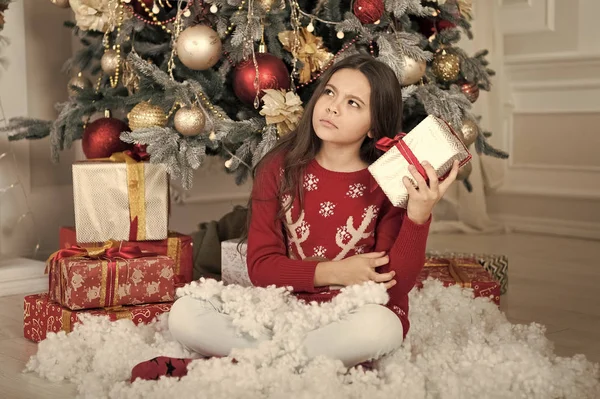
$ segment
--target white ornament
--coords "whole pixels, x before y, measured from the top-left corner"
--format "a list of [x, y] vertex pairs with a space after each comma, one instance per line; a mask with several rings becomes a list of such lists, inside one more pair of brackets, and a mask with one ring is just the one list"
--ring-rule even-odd
[[343, 31], [338, 31], [337, 35], [336, 35], [338, 39], [343, 39], [344, 37], [345, 36]]
[[314, 30], [315, 29], [313, 24], [312, 21], [308, 24], [308, 25], [306, 29], [307, 29], [307, 31], [312, 33]]
[[210, 12], [214, 14], [216, 14], [218, 12], [218, 8], [217, 5], [213, 4], [210, 8]]
[[233, 159], [229, 159], [224, 163], [225, 167], [229, 169], [232, 165]]

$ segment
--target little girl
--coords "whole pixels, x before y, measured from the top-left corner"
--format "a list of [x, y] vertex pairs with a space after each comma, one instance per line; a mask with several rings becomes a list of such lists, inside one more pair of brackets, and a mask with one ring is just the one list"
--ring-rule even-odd
[[[393, 137], [402, 130], [402, 102], [401, 87], [392, 69], [368, 55], [354, 55], [339, 61], [324, 73], [295, 131], [280, 139], [276, 147], [258, 164], [251, 196], [247, 263], [250, 279], [255, 286], [292, 286], [295, 296], [306, 301], [330, 301], [342, 287], [372, 281], [384, 284], [391, 298], [386, 306], [366, 305], [339, 321], [309, 332], [303, 344], [309, 357], [322, 355], [341, 360], [347, 368], [380, 357], [398, 348], [409, 329], [408, 296], [423, 266], [432, 209], [455, 179], [458, 169], [456, 162], [447, 180], [439, 183], [432, 165], [423, 162], [428, 182], [412, 167], [410, 171], [418, 186], [414, 186], [406, 176], [402, 182], [409, 192], [407, 209], [393, 207], [380, 188], [375, 189], [367, 167], [383, 154], [374, 145], [382, 137]], [[255, 338], [237, 335], [230, 316], [222, 312], [222, 304], [204, 301], [187, 296], [175, 301], [169, 316], [169, 328], [174, 338], [187, 348], [205, 356], [227, 356], [233, 348], [253, 347], [270, 336]], [[132, 378], [154, 378], [160, 375], [184, 375], [188, 360], [159, 357], [134, 367]]]

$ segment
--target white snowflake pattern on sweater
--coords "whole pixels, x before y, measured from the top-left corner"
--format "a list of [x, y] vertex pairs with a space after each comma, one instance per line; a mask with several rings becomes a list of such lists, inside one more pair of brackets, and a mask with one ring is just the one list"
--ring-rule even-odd
[[316, 257], [325, 257], [327, 250], [325, 247], [321, 246], [318, 246], [314, 248], [313, 256]]
[[363, 196], [366, 188], [366, 186], [360, 183], [355, 183], [357, 184], [351, 184], [346, 194], [347, 197], [354, 198], [358, 198]]
[[305, 175], [304, 182], [303, 186], [305, 190], [310, 191], [314, 191], [318, 189], [318, 185], [317, 184], [320, 180], [313, 174], [308, 173], [310, 174]]
[[321, 202], [320, 207], [319, 214], [326, 218], [333, 215], [334, 214], [335, 204], [329, 201], [327, 201], [322, 203]]

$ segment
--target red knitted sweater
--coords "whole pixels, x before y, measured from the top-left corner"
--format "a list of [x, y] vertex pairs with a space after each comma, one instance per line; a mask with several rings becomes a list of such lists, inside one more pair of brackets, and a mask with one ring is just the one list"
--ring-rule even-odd
[[387, 305], [402, 321], [405, 336], [409, 329], [408, 310], [408, 294], [415, 284], [418, 275], [424, 265], [426, 244], [431, 218], [423, 225], [414, 224], [407, 216], [404, 209], [394, 207], [380, 188], [370, 191], [371, 178], [368, 169], [352, 172], [335, 172], [325, 169], [314, 159], [307, 167], [303, 178], [304, 208], [299, 210], [298, 198], [285, 216], [285, 223], [277, 219], [278, 212], [290, 197], [278, 198], [278, 189], [283, 172], [282, 157], [274, 157], [269, 163], [261, 167], [256, 177], [252, 192], [252, 215], [248, 239], [248, 275], [255, 286], [292, 286], [296, 296], [307, 301], [330, 301], [340, 290], [314, 286], [315, 269], [319, 261], [303, 259], [315, 257], [338, 260], [362, 253], [387, 251], [390, 258], [389, 264], [379, 268], [378, 272], [396, 271], [397, 284], [388, 291], [390, 299]]

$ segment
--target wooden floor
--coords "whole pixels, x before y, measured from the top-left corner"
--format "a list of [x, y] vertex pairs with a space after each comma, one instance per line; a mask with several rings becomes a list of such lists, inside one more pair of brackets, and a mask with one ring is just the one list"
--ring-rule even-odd
[[[600, 242], [543, 236], [511, 234], [496, 236], [444, 235], [432, 235], [429, 240], [429, 248], [433, 250], [498, 253], [509, 255], [509, 293], [502, 298], [502, 308], [513, 323], [539, 322], [547, 326], [547, 337], [554, 342], [557, 354], [565, 356], [582, 353], [595, 362], [600, 362], [600, 270]], [[21, 373], [26, 361], [36, 350], [36, 345], [22, 338], [22, 296], [0, 298], [0, 397], [4, 399], [65, 398], [75, 397], [75, 388], [69, 384], [51, 384], [31, 374]]]

